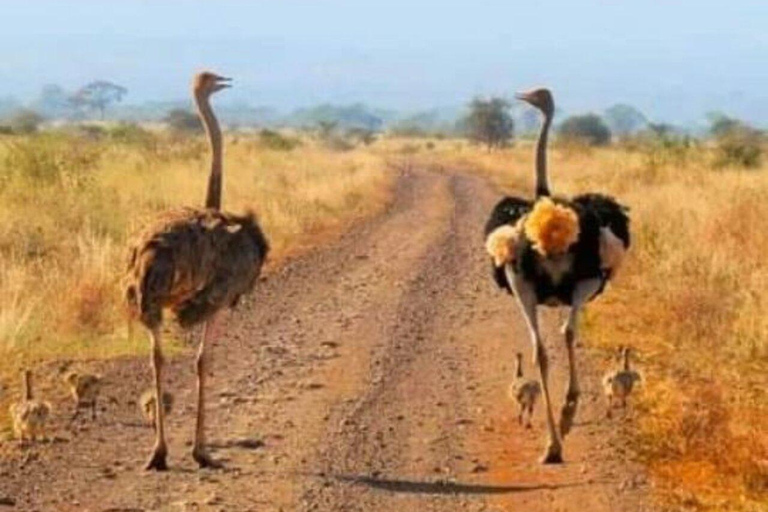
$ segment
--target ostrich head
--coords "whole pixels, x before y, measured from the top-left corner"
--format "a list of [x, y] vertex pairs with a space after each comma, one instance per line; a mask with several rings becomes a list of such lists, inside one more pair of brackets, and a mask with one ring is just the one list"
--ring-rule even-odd
[[230, 82], [231, 78], [223, 77], [209, 71], [206, 71], [195, 74], [193, 81], [193, 90], [196, 96], [201, 96], [208, 97], [214, 93], [231, 86]]
[[554, 102], [552, 94], [550, 90], [546, 88], [537, 88], [528, 91], [520, 92], [515, 95], [516, 98], [526, 102], [538, 109], [546, 115], [552, 115], [554, 112]]

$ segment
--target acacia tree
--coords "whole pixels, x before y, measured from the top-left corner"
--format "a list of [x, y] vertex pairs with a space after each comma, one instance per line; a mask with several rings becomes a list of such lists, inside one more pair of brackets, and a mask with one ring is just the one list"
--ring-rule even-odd
[[624, 104], [616, 104], [605, 110], [605, 118], [609, 125], [612, 131], [622, 136], [627, 135], [643, 128], [648, 124], [647, 118], [638, 110], [630, 105]]
[[600, 146], [609, 144], [611, 140], [611, 131], [601, 118], [594, 114], [586, 114], [568, 117], [560, 126], [558, 131], [561, 136], [567, 139], [573, 139], [580, 140], [594, 146]]
[[489, 99], [476, 98], [469, 104], [470, 111], [463, 123], [470, 138], [485, 145], [489, 151], [495, 148], [500, 148], [507, 144], [514, 134], [514, 122], [510, 112], [511, 104], [503, 98], [493, 97]]
[[84, 86], [75, 93], [70, 100], [71, 104], [76, 107], [83, 106], [99, 111], [101, 120], [103, 120], [106, 108], [110, 105], [121, 101], [128, 92], [126, 88], [117, 84], [108, 81], [98, 80], [90, 83]]

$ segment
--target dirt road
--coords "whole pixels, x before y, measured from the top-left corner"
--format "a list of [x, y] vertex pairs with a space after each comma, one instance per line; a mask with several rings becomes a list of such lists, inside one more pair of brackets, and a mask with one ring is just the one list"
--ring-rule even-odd
[[[142, 426], [134, 399], [151, 381], [145, 360], [116, 360], [96, 366], [109, 380], [103, 414], [94, 422], [84, 419], [67, 428], [68, 406], [63, 396], [56, 397], [56, 442], [23, 449], [11, 444], [3, 447], [5, 461], [0, 476], [0, 496], [15, 501], [15, 510], [88, 511], [396, 511], [644, 511], [645, 480], [629, 461], [622, 440], [623, 420], [606, 421], [599, 391], [600, 361], [583, 347], [578, 350], [585, 394], [575, 430], [565, 444], [566, 465], [542, 466], [536, 462], [545, 442], [543, 410], [538, 409], [532, 431], [518, 426], [514, 409], [506, 395], [516, 351], [522, 351], [531, 373], [528, 338], [513, 300], [492, 287], [482, 246], [481, 227], [498, 194], [480, 179], [416, 171], [404, 173], [389, 211], [354, 229], [337, 242], [292, 262], [268, 278], [246, 304], [226, 319], [225, 335], [214, 344], [209, 436], [214, 455], [226, 462], [225, 470], [197, 471], [190, 456], [194, 417], [193, 366], [189, 357], [176, 357], [166, 375], [179, 404], [169, 418], [170, 472], [158, 474], [141, 470], [152, 443], [152, 429]], [[553, 352], [555, 400], [559, 407], [564, 387], [564, 348], [555, 328], [560, 315], [550, 311], [544, 315], [548, 345]]]

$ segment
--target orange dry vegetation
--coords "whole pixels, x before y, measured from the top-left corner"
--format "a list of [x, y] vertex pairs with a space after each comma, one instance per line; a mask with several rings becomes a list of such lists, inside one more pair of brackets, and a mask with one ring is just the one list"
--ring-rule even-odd
[[[659, 491], [659, 499], [674, 506], [702, 510], [763, 510], [768, 496], [768, 304], [768, 165], [755, 169], [721, 168], [707, 147], [667, 148], [650, 145], [631, 149], [592, 149], [569, 146], [550, 150], [550, 181], [556, 193], [569, 194], [590, 191], [610, 192], [631, 208], [633, 247], [623, 270], [607, 292], [589, 308], [582, 333], [587, 344], [612, 351], [621, 344], [635, 347], [646, 382], [638, 396], [634, 445], [638, 457], [646, 463]], [[414, 158], [428, 165], [472, 171], [495, 180], [505, 191], [532, 196], [532, 148], [527, 145], [490, 154], [461, 142], [442, 142], [432, 151], [417, 151]]]

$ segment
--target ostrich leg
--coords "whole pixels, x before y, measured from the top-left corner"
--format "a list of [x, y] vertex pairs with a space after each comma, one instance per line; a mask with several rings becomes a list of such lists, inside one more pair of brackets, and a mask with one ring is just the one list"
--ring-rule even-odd
[[208, 362], [208, 352], [206, 350], [209, 338], [213, 337], [218, 315], [215, 315], [205, 323], [202, 338], [197, 355], [196, 362], [197, 384], [197, 417], [193, 451], [192, 454], [194, 459], [201, 468], [215, 468], [222, 467], [220, 463], [211, 458], [205, 447], [205, 385]]
[[555, 427], [548, 386], [548, 357], [539, 332], [537, 313], [537, 298], [533, 285], [521, 277], [515, 274], [507, 266], [506, 271], [508, 281], [512, 286], [529, 329], [533, 346], [534, 361], [539, 368], [541, 386], [545, 403], [548, 434], [548, 444], [545, 452], [541, 460], [543, 464], [562, 463], [562, 445]]
[[167, 455], [167, 446], [165, 437], [164, 420], [164, 412], [160, 398], [163, 396], [162, 387], [162, 369], [164, 362], [161, 348], [160, 333], [160, 328], [157, 326], [150, 329], [150, 334], [152, 349], [151, 360], [154, 374], [156, 399], [155, 404], [156, 409], [155, 411], [156, 439], [152, 455], [146, 466], [146, 470], [166, 471], [167, 467], [166, 459]]
[[560, 425], [560, 433], [563, 438], [570, 432], [577, 411], [580, 393], [576, 367], [574, 347], [579, 313], [584, 304], [599, 290], [601, 283], [599, 279], [590, 279], [577, 283], [573, 295], [572, 304], [567, 321], [563, 327], [569, 366], [569, 380], [567, 385], [565, 401], [561, 410]]

